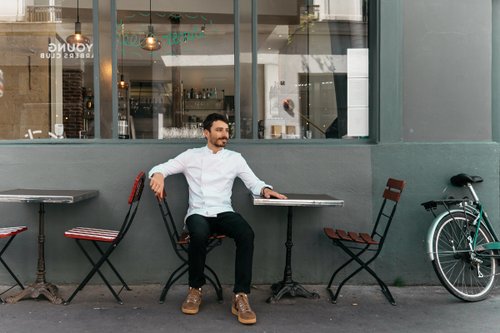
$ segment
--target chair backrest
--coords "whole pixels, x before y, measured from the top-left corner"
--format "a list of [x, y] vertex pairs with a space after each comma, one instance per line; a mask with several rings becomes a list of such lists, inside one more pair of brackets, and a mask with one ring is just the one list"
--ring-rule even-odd
[[180, 250], [187, 252], [187, 244], [180, 244], [179, 241], [181, 239], [182, 231], [180, 230], [180, 226], [177, 226], [170, 209], [167, 201], [167, 197], [165, 191], [162, 198], [157, 197], [157, 199], [163, 220], [168, 233], [171, 244], [174, 250], [179, 257], [184, 261], [184, 258], [179, 251]]
[[145, 173], [141, 170], [138, 175], [136, 177], [133, 184], [131, 192], [128, 199], [128, 204], [130, 205], [134, 203], [135, 202], [139, 202], [142, 195], [144, 185], [145, 177]]
[[134, 181], [128, 200], [129, 207], [123, 223], [119, 231], [119, 233], [116, 239], [116, 243], [120, 241], [128, 231], [135, 217], [143, 191], [145, 179], [145, 174], [142, 170], [141, 172], [139, 172]]
[[386, 184], [383, 194], [383, 201], [380, 209], [372, 232], [371, 237], [379, 242], [379, 247], [381, 250], [382, 247], [391, 224], [398, 204], [403, 190], [405, 186], [405, 181], [389, 178]]

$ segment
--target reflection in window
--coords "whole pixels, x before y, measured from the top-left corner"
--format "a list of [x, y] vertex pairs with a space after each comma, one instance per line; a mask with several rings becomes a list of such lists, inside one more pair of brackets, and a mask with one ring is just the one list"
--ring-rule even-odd
[[[287, 139], [364, 137], [368, 135], [368, 61], [367, 0], [300, 0], [292, 3], [288, 0], [258, 1], [257, 54], [257, 82], [252, 81], [252, 1], [239, 2], [240, 29], [234, 32], [233, 0], [206, 1], [184, 0], [180, 2], [112, 0], [101, 8], [92, 8], [93, 0], [13, 0], [0, 3], [0, 136], [0, 140], [32, 138], [94, 138], [98, 132], [102, 138], [143, 139], [201, 138], [200, 124], [208, 113], [217, 112], [228, 116], [233, 136], [238, 131], [241, 138]], [[99, 85], [94, 80], [94, 58], [93, 14], [99, 14], [103, 46], [110, 36], [107, 27], [115, 27], [115, 51], [101, 47]], [[235, 82], [235, 33], [239, 44], [239, 82]], [[116, 22], [106, 21], [108, 8], [116, 8]], [[95, 103], [101, 106], [100, 129], [94, 130], [94, 117], [100, 116]], [[157, 40], [148, 47], [144, 40], [149, 35]], [[111, 81], [120, 85], [109, 90]], [[253, 119], [253, 110], [257, 110], [257, 119]], [[111, 62], [117, 66], [109, 71]], [[255, 86], [258, 98], [254, 100]]]
[[258, 58], [259, 72], [263, 73], [263, 84], [260, 88], [263, 107], [259, 115], [260, 137], [271, 139], [328, 138], [363, 137], [368, 135], [368, 61], [367, 0], [331, 0], [299, 1], [299, 6], [279, 6], [280, 14], [276, 12], [277, 8], [267, 1], [259, 0], [259, 52]]
[[[210, 112], [217, 112], [226, 115], [231, 123], [234, 124], [234, 29], [233, 0], [219, 1], [217, 5], [197, 0], [187, 0], [175, 3], [152, 1], [151, 12], [147, 1], [137, 2], [125, 0], [117, 0], [117, 46], [119, 79], [122, 75], [129, 84], [129, 89], [118, 89], [119, 121], [122, 129], [127, 128], [125, 137], [141, 139], [202, 138], [201, 122]], [[141, 41], [151, 29], [151, 24], [161, 46], [158, 50], [150, 51], [141, 48]]]
[[[93, 103], [92, 99], [93, 81], [92, 1], [60, 0], [56, 6], [54, 1], [46, 1], [47, 5], [32, 5], [34, 1], [9, 1], [1, 3], [0, 28], [0, 69], [3, 74], [3, 95], [0, 99], [0, 139], [71, 138], [82, 138], [92, 134]], [[66, 37], [80, 33], [80, 40], [71, 39], [67, 42]]]

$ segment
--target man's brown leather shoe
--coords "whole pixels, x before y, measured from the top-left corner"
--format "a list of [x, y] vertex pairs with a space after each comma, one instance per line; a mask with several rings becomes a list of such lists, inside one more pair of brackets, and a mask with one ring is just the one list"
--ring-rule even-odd
[[197, 314], [199, 310], [199, 308], [201, 304], [202, 292], [201, 288], [198, 288], [200, 289], [190, 287], [189, 290], [188, 294], [185, 300], [182, 305], [182, 312], [186, 314]]
[[243, 293], [238, 293], [233, 296], [232, 309], [232, 313], [238, 317], [238, 321], [243, 324], [256, 324], [256, 314], [252, 310], [250, 306], [247, 294]]

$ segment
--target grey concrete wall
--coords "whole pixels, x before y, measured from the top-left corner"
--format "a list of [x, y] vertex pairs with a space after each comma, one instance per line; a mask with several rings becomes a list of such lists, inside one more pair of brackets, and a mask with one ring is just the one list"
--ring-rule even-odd
[[492, 44], [492, 1], [444, 0], [440, 1], [426, 0], [420, 1], [404, 0], [403, 101], [404, 110], [403, 119], [403, 139], [409, 141], [483, 141], [491, 140], [491, 80], [492, 60], [491, 56]]
[[[352, 230], [370, 229], [379, 205], [384, 184], [388, 177], [402, 178], [408, 182], [386, 249], [374, 266], [390, 284], [398, 276], [408, 283], [436, 283], [432, 268], [425, 255], [424, 244], [426, 231], [433, 217], [419, 206], [420, 202], [441, 197], [450, 176], [461, 171], [482, 175], [487, 181], [478, 188], [494, 221], [498, 221], [499, 173], [497, 144], [382, 144], [378, 145], [272, 144], [233, 143], [230, 148], [242, 152], [257, 175], [284, 192], [325, 193], [345, 199], [345, 208], [299, 208], [295, 210], [293, 261], [293, 273], [296, 281], [327, 284], [330, 274], [346, 257], [326, 239], [322, 232], [323, 226], [334, 226]], [[90, 268], [74, 241], [63, 237], [64, 230], [74, 226], [117, 227], [123, 218], [131, 180], [139, 170], [144, 170], [202, 142], [179, 144], [155, 143], [80, 145], [0, 145], [1, 184], [0, 190], [23, 187], [86, 189], [99, 189], [99, 196], [87, 201], [70, 205], [46, 205], [46, 255], [48, 280], [57, 283], [77, 283]], [[146, 189], [134, 224], [127, 237], [112, 258], [131, 283], [162, 282], [179, 263], [171, 249], [152, 193]], [[257, 234], [254, 267], [254, 283], [274, 283], [282, 277], [285, 257], [286, 208], [277, 207], [253, 207], [243, 184], [237, 180], [233, 195], [234, 207], [248, 219]], [[1, 225], [26, 224], [30, 229], [15, 240], [6, 257], [24, 281], [31, 282], [35, 277], [36, 260], [37, 204], [0, 203]], [[223, 283], [233, 283], [234, 244], [229, 240], [210, 255], [209, 261], [220, 274]], [[167, 190], [177, 221], [181, 223], [187, 206], [187, 187], [182, 175], [167, 178]], [[0, 284], [7, 284], [11, 279], [0, 269]], [[361, 275], [353, 281], [373, 283], [369, 276]], [[92, 283], [102, 283], [97, 277]]]
[[[23, 188], [70, 188], [99, 189], [98, 198], [71, 205], [46, 205], [47, 263], [47, 278], [55, 282], [77, 282], [90, 267], [74, 242], [63, 237], [64, 230], [74, 226], [117, 227], [123, 219], [131, 181], [139, 170], [149, 170], [151, 166], [174, 156], [189, 147], [200, 146], [203, 142], [191, 144], [109, 144], [87, 145], [9, 145], [0, 147], [0, 177], [3, 181], [0, 189]], [[371, 164], [370, 147], [362, 145], [350, 147], [313, 145], [231, 144], [232, 148], [244, 154], [253, 170], [262, 178], [284, 192], [327, 193], [347, 200], [344, 208], [297, 209], [294, 233], [294, 275], [299, 281], [310, 282], [326, 281], [332, 267], [324, 265], [324, 257], [332, 254], [331, 246], [322, 234], [322, 226], [332, 224], [347, 226], [354, 221], [367, 221], [371, 216]], [[162, 282], [179, 262], [170, 247], [154, 196], [147, 188], [130, 234], [113, 257], [130, 282]], [[257, 236], [255, 258], [255, 283], [269, 283], [279, 279], [283, 273], [285, 255], [284, 246], [287, 209], [276, 207], [253, 207], [244, 185], [238, 180], [233, 193], [234, 207], [246, 217], [253, 226]], [[2, 215], [1, 225], [26, 224], [31, 230], [16, 239], [7, 256], [25, 282], [34, 278], [36, 263], [37, 204], [0, 203]], [[234, 247], [231, 241], [226, 241], [224, 245], [212, 253], [210, 261], [221, 274], [222, 281], [231, 283], [233, 275]], [[181, 223], [186, 210], [187, 190], [183, 176], [173, 176], [167, 180], [167, 190], [177, 218]], [[8, 281], [7, 275], [0, 269], [0, 283]]]

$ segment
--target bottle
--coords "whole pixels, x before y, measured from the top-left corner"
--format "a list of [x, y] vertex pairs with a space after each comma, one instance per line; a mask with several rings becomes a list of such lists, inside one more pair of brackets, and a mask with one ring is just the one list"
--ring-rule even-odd
[[217, 90], [214, 86], [213, 91], [213, 97], [214, 99], [218, 99], [218, 95]]
[[129, 138], [128, 131], [128, 123], [127, 119], [124, 115], [120, 115], [119, 118], [118, 129], [119, 139], [127, 139]]
[[194, 99], [194, 90], [192, 87], [190, 90], [190, 98], [189, 96], [190, 99]]

